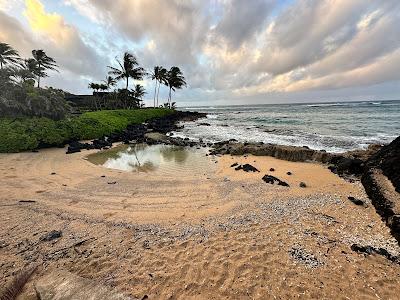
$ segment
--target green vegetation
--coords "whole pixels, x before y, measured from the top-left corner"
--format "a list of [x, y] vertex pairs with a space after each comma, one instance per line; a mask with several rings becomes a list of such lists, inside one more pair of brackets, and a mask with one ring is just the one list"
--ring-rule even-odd
[[125, 110], [98, 111], [85, 113], [78, 117], [56, 121], [46, 118], [15, 118], [17, 119], [4, 118], [0, 119], [0, 152], [17, 152], [52, 146], [61, 146], [71, 140], [82, 140], [98, 138], [112, 133], [121, 131], [126, 128], [129, 124], [139, 124], [156, 117], [161, 117], [173, 113], [173, 110], [157, 108], [155, 109]]

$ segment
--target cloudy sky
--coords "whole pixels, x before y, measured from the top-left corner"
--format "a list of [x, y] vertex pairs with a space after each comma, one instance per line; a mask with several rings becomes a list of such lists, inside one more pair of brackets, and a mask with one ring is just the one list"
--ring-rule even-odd
[[[76, 93], [89, 93], [87, 86], [89, 82], [103, 80], [107, 74], [107, 65], [115, 65], [115, 57], [126, 51], [133, 53], [145, 68], [151, 69], [156, 65], [181, 67], [188, 81], [188, 88], [177, 92], [173, 98], [181, 105], [207, 105], [302, 102], [400, 99], [400, 0], [115, 0], [0, 0], [0, 41], [8, 43], [17, 49], [22, 56], [29, 56], [32, 49], [43, 49], [59, 63], [61, 73], [53, 73], [44, 81], [46, 85], [57, 87]], [[150, 104], [153, 96], [154, 82], [147, 80], [141, 83], [147, 87], [147, 103]]]

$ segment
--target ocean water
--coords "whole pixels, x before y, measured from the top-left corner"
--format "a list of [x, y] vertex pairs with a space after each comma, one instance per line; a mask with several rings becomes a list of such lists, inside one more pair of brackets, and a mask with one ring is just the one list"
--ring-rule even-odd
[[[388, 143], [400, 135], [400, 100], [398, 101], [384, 101], [308, 104], [251, 105], [238, 106], [202, 107], [191, 107], [185, 109], [207, 113], [207, 119], [203, 119], [190, 123], [185, 123], [185, 128], [174, 135], [196, 139], [202, 138], [206, 141], [214, 142], [232, 139], [243, 141], [271, 143], [284, 145], [307, 146], [313, 149], [324, 150], [331, 152], [341, 152], [356, 149], [365, 149], [369, 144]], [[212, 126], [199, 125], [204, 122]]]

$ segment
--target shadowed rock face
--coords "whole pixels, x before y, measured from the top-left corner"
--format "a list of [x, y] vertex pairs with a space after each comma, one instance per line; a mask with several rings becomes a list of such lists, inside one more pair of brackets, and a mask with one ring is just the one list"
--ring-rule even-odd
[[378, 212], [386, 222], [396, 239], [400, 242], [400, 137], [399, 137], [388, 145], [383, 147], [366, 162], [366, 170], [361, 179], [363, 185], [374, 206]]
[[390, 144], [385, 146], [368, 160], [367, 164], [368, 168], [380, 168], [385, 176], [391, 181], [395, 188], [398, 193], [400, 193], [400, 136]]

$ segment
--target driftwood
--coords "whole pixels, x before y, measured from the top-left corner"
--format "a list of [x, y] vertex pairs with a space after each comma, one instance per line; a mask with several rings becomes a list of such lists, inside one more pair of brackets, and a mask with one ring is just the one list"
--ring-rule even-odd
[[0, 292], [0, 300], [12, 300], [16, 299], [23, 289], [25, 285], [33, 274], [37, 268], [37, 266], [36, 265], [21, 271], [13, 280], [8, 286], [4, 288], [4, 290]]

